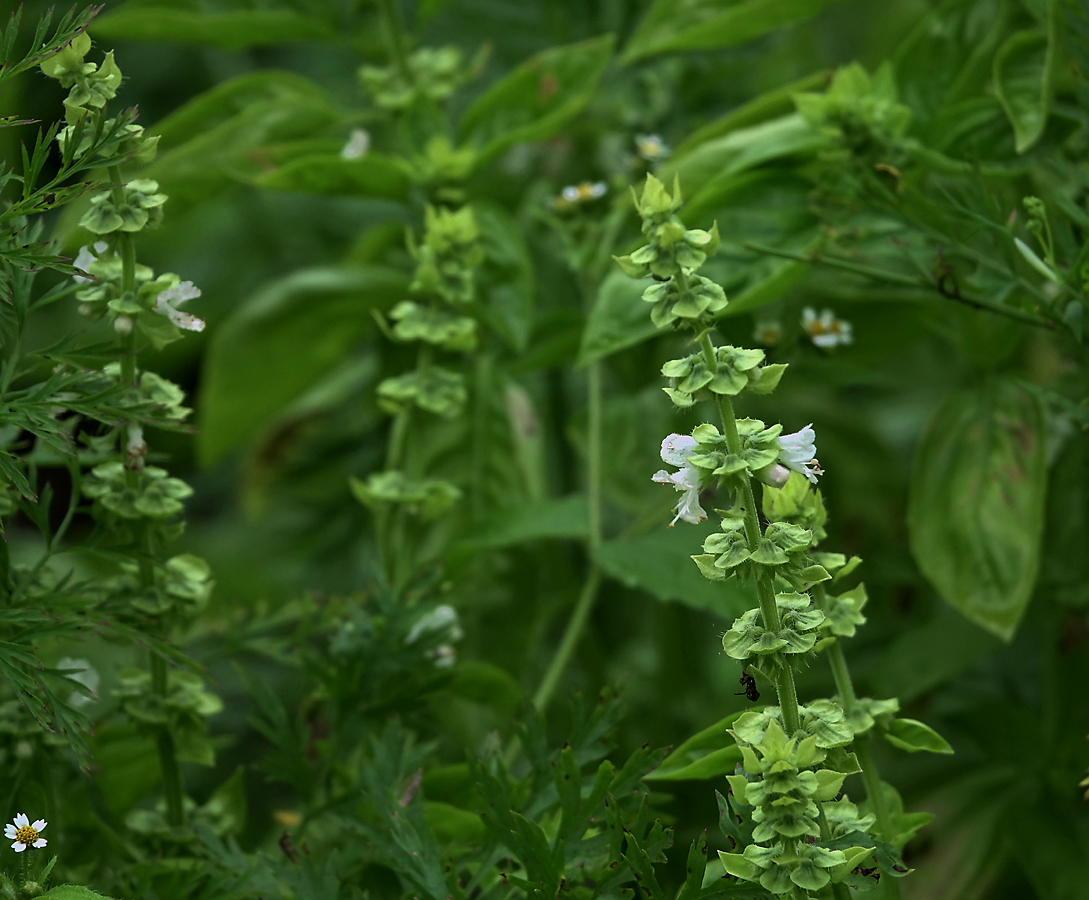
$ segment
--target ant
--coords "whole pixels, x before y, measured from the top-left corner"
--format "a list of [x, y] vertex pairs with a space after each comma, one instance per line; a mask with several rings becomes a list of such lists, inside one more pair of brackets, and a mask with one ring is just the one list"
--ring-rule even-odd
[[743, 669], [738, 682], [744, 687], [744, 691], [738, 692], [734, 696], [745, 695], [750, 702], [755, 702], [759, 700], [760, 694], [757, 688], [756, 681], [754, 677]]

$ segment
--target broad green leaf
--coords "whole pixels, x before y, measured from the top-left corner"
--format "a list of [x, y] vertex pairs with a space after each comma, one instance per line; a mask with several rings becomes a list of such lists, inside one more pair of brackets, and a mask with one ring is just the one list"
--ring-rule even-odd
[[255, 178], [253, 183], [262, 188], [324, 195], [377, 197], [402, 201], [407, 200], [411, 181], [404, 168], [390, 158], [378, 153], [369, 153], [359, 159], [343, 159], [338, 153], [307, 154], [293, 159], [285, 164]]
[[104, 895], [99, 894], [82, 885], [65, 884], [55, 886], [40, 896], [39, 900], [107, 900]]
[[482, 310], [489, 324], [512, 349], [519, 353], [526, 349], [533, 325], [535, 302], [535, 285], [532, 257], [517, 222], [506, 211], [494, 204], [473, 203], [473, 211], [480, 233], [485, 259], [478, 276], [481, 293], [485, 301]]
[[724, 718], [702, 730], [685, 741], [667, 756], [657, 768], [643, 778], [647, 780], [702, 780], [718, 776], [733, 771], [735, 764], [741, 760], [741, 753], [727, 730], [742, 713], [738, 712]]
[[470, 843], [480, 842], [486, 836], [486, 829], [482, 820], [478, 814], [446, 803], [425, 800], [424, 804], [426, 824], [439, 841], [456, 841]]
[[884, 736], [888, 742], [901, 749], [911, 752], [924, 751], [943, 754], [950, 754], [954, 752], [946, 740], [927, 725], [914, 719], [899, 718], [893, 720], [888, 731]]
[[1042, 136], [1049, 114], [1053, 87], [1054, 41], [1039, 31], [1022, 31], [1011, 36], [1000, 48], [994, 58], [993, 71], [996, 94], [1014, 130], [1016, 151], [1020, 154], [1031, 148]]
[[675, 528], [661, 528], [640, 537], [605, 542], [599, 547], [596, 558], [605, 573], [630, 587], [642, 589], [665, 602], [679, 602], [692, 608], [712, 614], [723, 627], [747, 609], [758, 605], [753, 585], [743, 585], [731, 577], [723, 582], [710, 582], [702, 576], [690, 556], [700, 552], [702, 542], [709, 532], [709, 527], [690, 526], [680, 522]]
[[651, 279], [631, 279], [618, 268], [611, 271], [602, 281], [584, 329], [579, 352], [578, 365], [583, 366], [652, 337], [659, 331], [650, 318], [651, 305], [642, 301], [642, 292], [653, 283]]
[[954, 612], [950, 607], [941, 606], [936, 617], [923, 625], [903, 632], [885, 650], [874, 676], [874, 692], [881, 696], [895, 696], [905, 703], [974, 665], [977, 661], [1000, 646], [999, 640], [991, 634]]
[[211, 13], [131, 2], [122, 5], [94, 21], [90, 30], [94, 36], [112, 41], [128, 40], [206, 45], [231, 49], [288, 42], [333, 40], [335, 35], [328, 25], [316, 17], [285, 10], [252, 9]]
[[405, 295], [408, 278], [394, 270], [376, 267], [320, 268], [299, 271], [271, 284], [244, 301], [212, 337], [204, 365], [199, 447], [200, 456], [208, 464], [221, 458], [275, 418], [279, 412], [344, 359], [371, 324], [370, 310], [387, 306]]
[[458, 664], [453, 674], [453, 678], [447, 689], [469, 700], [492, 707], [509, 714], [517, 710], [523, 699], [522, 689], [514, 679], [502, 668], [481, 660], [468, 660]]
[[672, 183], [674, 176], [679, 177], [684, 196], [693, 204], [705, 204], [699, 193], [706, 188], [714, 190], [711, 184], [714, 179], [723, 179], [773, 160], [789, 156], [809, 157], [824, 144], [825, 138], [796, 112], [755, 125], [732, 131], [725, 135], [705, 142], [686, 155], [663, 166], [660, 176], [664, 183]]
[[[144, 172], [145, 177], [156, 178], [171, 198], [171, 208], [176, 214], [178, 203], [191, 203], [214, 194], [231, 183], [238, 160], [248, 154], [260, 154], [266, 145], [312, 137], [340, 120], [340, 116], [323, 90], [303, 79], [278, 78], [264, 83], [257, 81], [237, 84], [238, 91], [227, 92], [217, 88], [202, 103], [200, 97], [158, 125], [164, 137], [170, 136], [170, 144]], [[240, 104], [242, 108], [236, 112], [231, 111]]]
[[685, 0], [656, 0], [629, 41], [621, 57], [621, 62], [627, 64], [662, 53], [733, 46], [749, 41], [775, 29], [814, 15], [835, 0]]
[[936, 413], [917, 449], [909, 500], [908, 521], [911, 550], [919, 566], [941, 595], [965, 616], [1008, 642], [1013, 637], [1033, 591], [1039, 562], [1046, 488], [1046, 427], [1038, 399], [1010, 381], [998, 381], [983, 390], [962, 393], [949, 398]]
[[538, 503], [513, 506], [498, 512], [475, 534], [469, 536], [457, 549], [474, 551], [515, 545], [540, 539], [582, 539], [588, 535], [588, 504], [585, 495], [573, 495], [568, 497], [543, 501]]
[[583, 42], [547, 49], [527, 60], [493, 86], [467, 109], [458, 127], [462, 142], [473, 142], [479, 149], [477, 164], [483, 164], [515, 143], [539, 141], [550, 137], [566, 122], [581, 111], [590, 98], [612, 54], [614, 42], [613, 35], [606, 35]]
[[311, 98], [316, 102], [326, 103], [324, 91], [311, 81], [289, 72], [263, 71], [246, 74], [226, 81], [193, 98], [150, 128], [149, 133], [160, 135], [159, 152], [161, 153], [221, 124], [249, 108], [264, 101], [288, 101], [299, 98]]

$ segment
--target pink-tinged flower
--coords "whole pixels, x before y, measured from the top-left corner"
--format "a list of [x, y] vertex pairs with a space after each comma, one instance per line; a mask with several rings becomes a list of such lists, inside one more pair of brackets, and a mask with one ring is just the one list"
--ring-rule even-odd
[[779, 461], [789, 469], [806, 476], [811, 483], [816, 484], [818, 475], [824, 474], [816, 458], [815, 433], [811, 424], [796, 433], [780, 436], [777, 440], [780, 447]]
[[167, 317], [175, 326], [184, 330], [199, 332], [203, 330], [205, 326], [204, 320], [185, 312], [180, 311], [177, 307], [189, 300], [200, 296], [202, 292], [189, 281], [184, 281], [173, 287], [168, 289], [158, 295], [153, 310], [158, 313]]
[[824, 309], [819, 317], [811, 307], [805, 307], [802, 313], [802, 325], [815, 345], [826, 349], [841, 345], [851, 344], [853, 340], [853, 331], [851, 323], [837, 318], [831, 309]]
[[670, 524], [670, 528], [680, 519], [693, 524], [704, 521], [707, 517], [699, 502], [701, 471], [689, 463], [688, 459], [698, 445], [694, 438], [687, 435], [672, 434], [662, 441], [661, 459], [668, 464], [679, 467], [677, 472], [671, 473], [663, 469], [654, 474], [652, 480], [658, 483], [670, 484], [678, 491], [682, 491], [683, 495], [674, 508], [676, 515]]
[[4, 834], [7, 839], [13, 840], [12, 847], [16, 852], [22, 852], [29, 847], [40, 848], [47, 846], [47, 841], [40, 836], [40, 832], [48, 825], [45, 819], [35, 820], [32, 825], [25, 813], [18, 813], [11, 824], [6, 825]]

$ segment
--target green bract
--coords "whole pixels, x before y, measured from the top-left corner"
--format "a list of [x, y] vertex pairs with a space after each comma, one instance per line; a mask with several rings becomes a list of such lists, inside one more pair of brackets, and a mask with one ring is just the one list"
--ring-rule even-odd
[[462, 375], [433, 366], [421, 372], [412, 372], [385, 380], [379, 384], [377, 391], [379, 405], [387, 412], [396, 414], [413, 405], [423, 410], [448, 418], [456, 417], [463, 410], [467, 397], [467, 393]]
[[113, 192], [96, 194], [91, 200], [91, 207], [80, 220], [80, 225], [96, 235], [107, 235], [116, 232], [136, 232], [158, 224], [162, 215], [161, 208], [168, 198], [166, 194], [158, 192], [158, 183], [151, 179], [139, 179], [129, 183], [120, 189], [118, 198]]
[[372, 474], [365, 482], [358, 479], [351, 479], [352, 490], [356, 497], [367, 506], [376, 507], [382, 504], [392, 504], [403, 505], [409, 513], [417, 514], [426, 519], [434, 518], [446, 512], [461, 496], [460, 490], [450, 483], [437, 479], [411, 480], [398, 470]]
[[146, 467], [135, 470], [126, 470], [121, 462], [112, 462], [96, 466], [83, 483], [83, 492], [112, 513], [124, 519], [165, 519], [180, 513], [183, 508], [181, 500], [191, 496], [193, 490], [180, 479], [169, 477], [166, 471], [157, 467]]

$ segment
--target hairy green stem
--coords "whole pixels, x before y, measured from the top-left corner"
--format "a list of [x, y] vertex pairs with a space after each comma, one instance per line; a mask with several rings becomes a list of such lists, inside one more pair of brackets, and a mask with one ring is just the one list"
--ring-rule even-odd
[[[788, 666], [784, 666], [775, 674], [775, 684], [785, 728], [788, 734], [794, 734], [800, 727], [800, 715], [793, 670]], [[750, 479], [746, 473], [739, 476], [740, 489], [745, 535], [750, 550], [755, 550], [761, 534], [757, 509]], [[756, 580], [761, 613], [766, 629], [777, 631], [780, 625], [773, 584], [769, 575], [759, 575]], [[728, 396], [716, 395], [717, 404], [730, 454], [740, 454], [741, 444], [732, 403]], [[700, 343], [705, 360], [712, 371], [718, 370], [714, 347], [707, 332], [700, 337]]]

